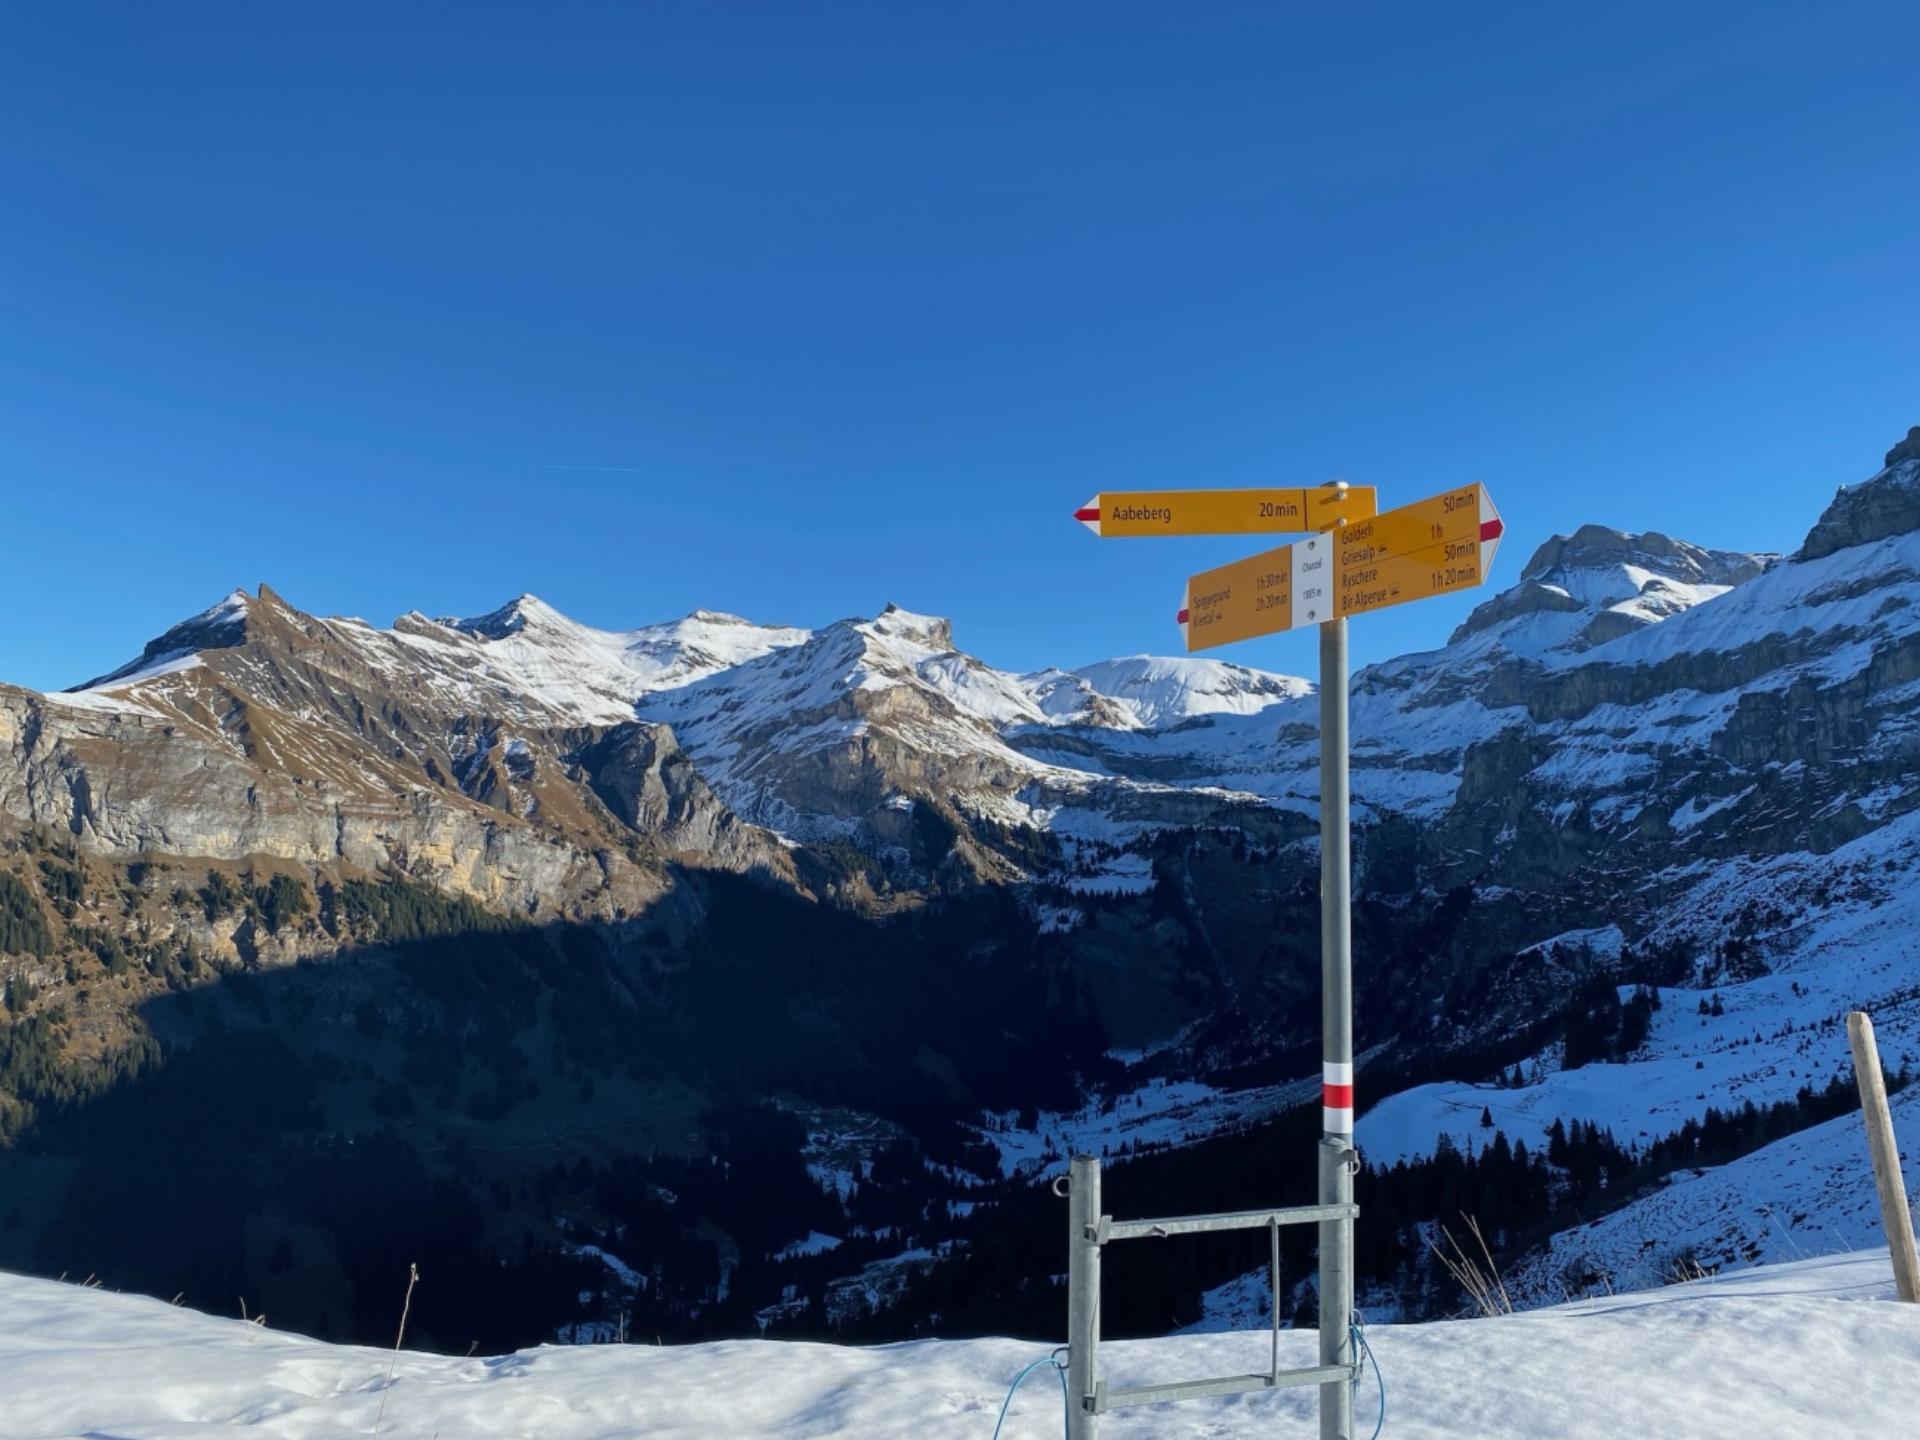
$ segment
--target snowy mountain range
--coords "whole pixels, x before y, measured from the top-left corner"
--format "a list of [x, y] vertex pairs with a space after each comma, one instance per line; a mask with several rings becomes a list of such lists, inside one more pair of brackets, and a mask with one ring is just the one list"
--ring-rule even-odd
[[[99, 1056], [133, 1044], [190, 955], [224, 973], [276, 974], [399, 934], [346, 911], [347, 893], [436, 894], [453, 914], [593, 930], [612, 977], [592, 1003], [604, 1042], [565, 1016], [553, 1066], [581, 1090], [652, 1006], [665, 1006], [695, 1051], [665, 1047], [673, 1083], [698, 1092], [729, 1041], [687, 1018], [720, 1013], [699, 980], [719, 944], [785, 1024], [847, 1050], [866, 1088], [901, 1064], [1002, 1153], [993, 1173], [1028, 1177], [1080, 1142], [1183, 1144], [1295, 1105], [1316, 1034], [1316, 701], [1308, 682], [1214, 661], [1140, 656], [1024, 675], [997, 670], [959, 648], [950, 622], [898, 608], [805, 631], [705, 611], [627, 632], [584, 627], [529, 595], [473, 620], [403, 615], [390, 628], [305, 613], [261, 585], [166, 630], [127, 665], [63, 693], [0, 688], [0, 897], [22, 915], [0, 961], [14, 1023], [60, 1013], [58, 1052]], [[1439, 650], [1372, 665], [1354, 678], [1353, 712], [1364, 1145], [1388, 1161], [1479, 1142], [1482, 1110], [1531, 1147], [1559, 1117], [1602, 1120], [1623, 1143], [1650, 1142], [1719, 1103], [1768, 1103], [1844, 1073], [1839, 1016], [1872, 1007], [1892, 1066], [1920, 1061], [1912, 874], [1920, 856], [1920, 444], [1917, 428], [1869, 479], [1835, 493], [1794, 553], [1753, 555], [1589, 526], [1549, 542]], [[341, 967], [318, 1003], [466, 1034], [512, 1024], [518, 999], [477, 1017], [404, 964], [396, 977]], [[1667, 1003], [1629, 1052], [1569, 1065], [1562, 1017], [1570, 994], [1595, 981], [1661, 989]], [[1033, 988], [1032, 1037], [993, 1036], [914, 1007], [984, 956]], [[870, 1014], [862, 987], [788, 959], [886, 941], [905, 922], [924, 940], [902, 950], [897, 1013]], [[1038, 1110], [994, 1089], [1013, 1059], [1053, 1055]], [[1640, 1212], [1663, 1254], [1691, 1243], [1653, 1209]], [[492, 1104], [522, 1104], [506, 1043]], [[742, 938], [747, 912], [763, 915], [775, 938]], [[845, 1077], [803, 1101], [845, 1104]], [[1403, 1079], [1370, 1096], [1364, 1071]]]

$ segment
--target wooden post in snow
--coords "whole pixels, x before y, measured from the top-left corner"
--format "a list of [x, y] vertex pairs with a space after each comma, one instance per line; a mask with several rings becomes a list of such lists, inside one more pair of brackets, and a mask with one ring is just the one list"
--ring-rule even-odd
[[1888, 1102], [1887, 1092], [1871, 1021], [1867, 1013], [1856, 1011], [1848, 1016], [1848, 1030], [1884, 1227], [1888, 1240], [1899, 1299], [1909, 1303], [1920, 1303], [1920, 1264]]

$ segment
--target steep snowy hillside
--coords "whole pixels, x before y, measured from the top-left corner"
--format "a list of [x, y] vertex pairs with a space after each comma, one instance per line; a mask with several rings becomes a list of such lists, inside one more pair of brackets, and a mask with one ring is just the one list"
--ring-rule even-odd
[[[544, 1348], [496, 1357], [400, 1356], [366, 1348], [339, 1347], [129, 1296], [0, 1274], [0, 1426], [11, 1440], [270, 1433], [288, 1440], [376, 1433], [392, 1437], [572, 1440], [853, 1440], [909, 1434], [929, 1440], [990, 1440], [1008, 1381], [1046, 1347], [1012, 1340], [937, 1341], [869, 1349], [770, 1342]], [[1788, 1265], [1638, 1296], [1490, 1320], [1371, 1327], [1367, 1333], [1386, 1383], [1389, 1434], [1436, 1440], [1605, 1440], [1656, 1434], [1676, 1440], [1815, 1440], [1906, 1435], [1920, 1397], [1920, 1315], [1895, 1303], [1884, 1251]], [[1288, 1391], [1118, 1412], [1102, 1421], [1113, 1440], [1242, 1440], [1311, 1430], [1312, 1394]], [[1259, 1332], [1119, 1343], [1103, 1348], [1106, 1376], [1118, 1384], [1266, 1369], [1269, 1337]], [[1013, 1440], [1059, 1433], [1061, 1394], [1051, 1375], [1040, 1373], [1014, 1399], [1005, 1434]], [[1285, 1333], [1281, 1364], [1311, 1364], [1313, 1334]], [[1380, 1404], [1371, 1374], [1356, 1399], [1356, 1419], [1370, 1427]]]
[[[872, 621], [842, 621], [812, 634], [803, 644], [767, 655], [674, 691], [642, 698], [639, 709], [647, 719], [668, 725], [733, 806], [756, 822], [803, 840], [861, 837], [889, 851], [908, 852], [922, 806], [944, 812], [939, 825], [974, 819], [1015, 827], [1032, 822], [1026, 793], [1051, 781], [1071, 788], [1086, 780], [1013, 751], [1000, 739], [1000, 725], [1044, 719], [1020, 682], [953, 649], [948, 622], [890, 607]], [[982, 879], [993, 874], [992, 861], [975, 849], [967, 857]]]
[[[1920, 859], [1920, 814], [1912, 814], [1818, 859], [1810, 856], [1756, 867], [1740, 860], [1700, 878], [1698, 902], [1713, 925], [1746, 912], [1765, 913], [1762, 942], [1746, 940], [1739, 928], [1689, 930], [1685, 913], [1671, 919], [1675, 932], [1692, 937], [1680, 956], [1712, 968], [1730, 943], [1747, 971], [1721, 974], [1712, 984], [1665, 985], [1644, 1041], [1626, 1056], [1566, 1069], [1559, 1040], [1522, 1062], [1526, 1083], [1513, 1087], [1488, 1082], [1419, 1085], [1380, 1101], [1358, 1122], [1358, 1139], [1377, 1164], [1431, 1152], [1444, 1133], [1460, 1147], [1489, 1137], [1480, 1122], [1484, 1112], [1509, 1138], [1539, 1148], [1551, 1124], [1576, 1117], [1599, 1124], [1629, 1144], [1655, 1140], [1714, 1108], [1770, 1104], [1852, 1074], [1844, 1015], [1855, 1008], [1872, 1014], [1887, 1068], [1920, 1067], [1920, 958], [1913, 941], [1912, 878]], [[1612, 927], [1559, 937], [1523, 953], [1520, 961], [1569, 988], [1593, 963], [1619, 962], [1622, 934]]]
[[[1554, 1303], [1570, 1294], [1655, 1289], [1694, 1267], [1726, 1273], [1870, 1247], [1884, 1239], [1860, 1115], [1844, 1114], [1723, 1166], [1683, 1173], [1657, 1192], [1590, 1224], [1562, 1231], [1506, 1280], [1517, 1303]], [[1909, 1089], [1894, 1097], [1892, 1107], [1909, 1193], [1920, 1193], [1920, 1090]]]

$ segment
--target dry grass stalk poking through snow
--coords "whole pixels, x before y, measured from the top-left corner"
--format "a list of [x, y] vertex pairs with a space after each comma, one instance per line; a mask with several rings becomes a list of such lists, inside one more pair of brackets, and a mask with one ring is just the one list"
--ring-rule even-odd
[[1676, 1259], [1670, 1274], [1666, 1278], [1666, 1284], [1683, 1284], [1704, 1281], [1713, 1278], [1716, 1272], [1707, 1268], [1690, 1252]]
[[384, 1415], [386, 1392], [392, 1387], [394, 1371], [404, 1339], [404, 1334], [409, 1314], [412, 1294], [419, 1279], [417, 1263], [409, 1263], [409, 1278], [397, 1335], [395, 1348], [382, 1389], [381, 1399], [372, 1432], [377, 1438]]
[[1426, 1241], [1433, 1253], [1467, 1295], [1481, 1315], [1489, 1317], [1513, 1313], [1514, 1308], [1477, 1220], [1462, 1213], [1461, 1217], [1479, 1250], [1479, 1260], [1469, 1255], [1449, 1229], [1440, 1227], [1448, 1247], [1443, 1249], [1430, 1238]]

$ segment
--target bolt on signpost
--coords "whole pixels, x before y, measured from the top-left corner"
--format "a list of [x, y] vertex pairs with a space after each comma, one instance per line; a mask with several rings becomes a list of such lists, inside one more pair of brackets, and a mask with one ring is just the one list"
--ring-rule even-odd
[[[1100, 1162], [1076, 1156], [1069, 1177], [1069, 1440], [1097, 1440], [1098, 1415], [1119, 1407], [1293, 1385], [1319, 1385], [1321, 1440], [1353, 1440], [1352, 1386], [1360, 1374], [1353, 1351], [1354, 1108], [1352, 1030], [1348, 617], [1480, 585], [1488, 571], [1504, 527], [1483, 485], [1466, 485], [1389, 512], [1377, 513], [1373, 489], [1342, 484], [1315, 489], [1101, 493], [1074, 515], [1101, 537], [1319, 531], [1303, 539], [1190, 578], [1177, 618], [1189, 652], [1317, 624], [1320, 631], [1321, 927], [1323, 1018], [1323, 1134], [1318, 1153], [1318, 1203], [1310, 1207], [1122, 1223], [1100, 1214]], [[1113, 1391], [1098, 1376], [1100, 1255], [1105, 1244], [1121, 1239], [1246, 1228], [1270, 1228], [1277, 1258], [1279, 1225], [1314, 1222], [1319, 1228], [1319, 1365], [1285, 1372], [1278, 1365], [1279, 1296], [1274, 1295], [1274, 1364], [1263, 1373]]]

